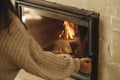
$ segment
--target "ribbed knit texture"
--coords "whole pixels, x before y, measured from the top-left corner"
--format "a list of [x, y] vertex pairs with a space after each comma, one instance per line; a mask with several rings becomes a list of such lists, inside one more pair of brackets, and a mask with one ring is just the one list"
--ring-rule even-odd
[[78, 71], [80, 66], [80, 62], [79, 59], [73, 59], [71, 56], [63, 54], [64, 55], [57, 55], [51, 52], [43, 51], [40, 46], [30, 34], [29, 35], [26, 29], [25, 29], [23, 25], [17, 17], [11, 13], [10, 14], [12, 21], [11, 25], [10, 26], [10, 32], [8, 32], [8, 29], [4, 29], [0, 31], [0, 80], [14, 80], [14, 79], [21, 68], [22, 68], [28, 72], [40, 77], [44, 78], [46, 80], [63, 80], [67, 77], [71, 75], [73, 73]]

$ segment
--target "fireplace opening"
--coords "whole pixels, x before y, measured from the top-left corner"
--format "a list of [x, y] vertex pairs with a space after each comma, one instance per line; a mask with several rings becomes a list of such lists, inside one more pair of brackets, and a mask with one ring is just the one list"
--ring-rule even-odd
[[15, 0], [16, 5], [18, 14], [22, 20], [28, 28], [31, 34], [41, 46], [44, 50], [51, 51], [55, 53], [56, 54], [61, 54], [63, 53], [72, 55], [73, 57], [77, 57], [79, 58], [84, 57], [88, 57], [92, 58], [92, 69], [90, 74], [85, 74], [79, 71], [79, 72], [72, 75], [70, 77], [76, 80], [98, 80], [98, 63], [99, 41], [99, 13], [96, 12], [83, 9], [80, 9], [73, 7], [62, 5], [55, 3], [50, 2], [43, 0], [34, 0], [36, 1], [30, 0]]
[[22, 19], [22, 20], [27, 26], [30, 32], [34, 37], [37, 41], [42, 47], [44, 50], [49, 51], [56, 52], [54, 53], [61, 54], [59, 53], [63, 54], [63, 53], [72, 55], [74, 57], [83, 57], [87, 56], [89, 52], [88, 47], [88, 28], [85, 27], [75, 23], [71, 21], [65, 20], [60, 20], [44, 16], [40, 15], [39, 11], [33, 9], [25, 8], [24, 9]]

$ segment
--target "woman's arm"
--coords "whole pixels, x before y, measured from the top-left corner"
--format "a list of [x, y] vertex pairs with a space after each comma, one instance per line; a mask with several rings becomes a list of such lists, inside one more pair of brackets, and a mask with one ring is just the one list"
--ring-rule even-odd
[[61, 54], [62, 55], [55, 54], [51, 52], [45, 51], [43, 51], [39, 44], [36, 42], [32, 36], [29, 37], [30, 40], [29, 44], [28, 48], [29, 46], [29, 51], [26, 55], [26, 57], [23, 68], [24, 69], [28, 72], [41, 77], [45, 79], [52, 80], [63, 80], [67, 77], [68, 77], [73, 73], [78, 71], [80, 66], [80, 60], [76, 58], [77, 59], [73, 59], [70, 55], [64, 54], [63, 55]]
[[[66, 54], [66, 55], [62, 56], [64, 55], [58, 55], [51, 52], [46, 51], [42, 50], [41, 46], [37, 43], [37, 41], [26, 31], [28, 30], [25, 30], [24, 26], [19, 19], [18, 20], [16, 16], [14, 16], [13, 21], [14, 19], [12, 26], [11, 24], [11, 28], [12, 36], [14, 36], [14, 40], [17, 42], [13, 44], [15, 44], [19, 43], [20, 44], [16, 47], [18, 47], [16, 51], [12, 57], [11, 57], [14, 62], [21, 68], [22, 68], [28, 72], [43, 78], [47, 80], [63, 80], [67, 77], [68, 77], [73, 73], [78, 71], [80, 66], [80, 60], [76, 58], [77, 59], [74, 59], [70, 56]], [[21, 55], [16, 57], [15, 55], [19, 55], [17, 54]]]

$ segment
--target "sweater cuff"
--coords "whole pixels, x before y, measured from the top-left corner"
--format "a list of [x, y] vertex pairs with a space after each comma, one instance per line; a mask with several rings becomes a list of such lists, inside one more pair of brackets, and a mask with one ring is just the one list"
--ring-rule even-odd
[[74, 72], [78, 72], [80, 69], [80, 59], [79, 58], [75, 58], [74, 61], [76, 67]]

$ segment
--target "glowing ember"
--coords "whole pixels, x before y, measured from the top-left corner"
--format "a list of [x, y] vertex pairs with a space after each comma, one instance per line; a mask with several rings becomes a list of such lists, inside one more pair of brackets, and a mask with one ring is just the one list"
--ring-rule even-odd
[[74, 24], [73, 23], [68, 21], [64, 21], [63, 27], [64, 25], [64, 30], [62, 32], [59, 36], [59, 38], [70, 39], [74, 39], [75, 35], [74, 28]]

